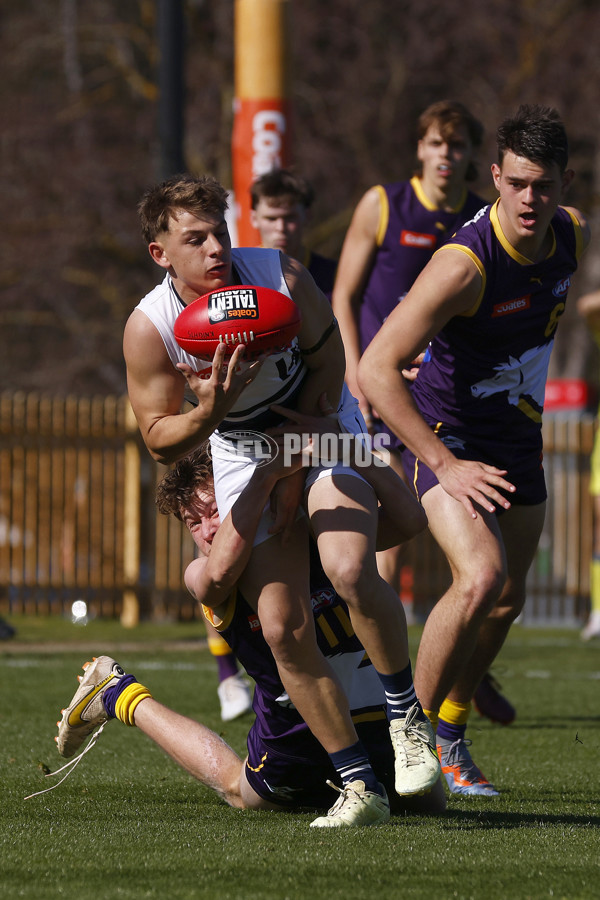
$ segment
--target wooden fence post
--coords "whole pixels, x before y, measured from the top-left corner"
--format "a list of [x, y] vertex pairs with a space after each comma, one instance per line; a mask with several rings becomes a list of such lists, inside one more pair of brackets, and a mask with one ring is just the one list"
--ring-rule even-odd
[[140, 452], [137, 438], [138, 432], [137, 422], [130, 404], [126, 399], [125, 416], [126, 435], [124, 461], [124, 507], [123, 511], [124, 521], [124, 578], [123, 605], [121, 615], [121, 624], [128, 629], [134, 627], [139, 623], [140, 609], [138, 586], [140, 571], [140, 539], [141, 527], [140, 523], [141, 473]]

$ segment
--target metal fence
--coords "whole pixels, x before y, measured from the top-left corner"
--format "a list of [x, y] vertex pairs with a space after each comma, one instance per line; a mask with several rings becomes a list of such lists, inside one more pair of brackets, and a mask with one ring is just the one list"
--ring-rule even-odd
[[[0, 613], [65, 614], [75, 600], [84, 599], [92, 616], [120, 617], [124, 625], [135, 625], [139, 617], [189, 619], [199, 615], [182, 582], [183, 569], [195, 552], [190, 536], [177, 520], [157, 514], [154, 503], [155, 486], [166, 469], [152, 461], [142, 444], [127, 397], [59, 397], [7, 392], [0, 394]], [[529, 578], [528, 601], [522, 620], [527, 623], [577, 624], [586, 616], [589, 600], [589, 566], [592, 550], [592, 507], [589, 495], [589, 461], [596, 422], [591, 413], [547, 415], [544, 422], [545, 464], [549, 493], [546, 524]], [[409, 543], [403, 578], [402, 598], [422, 620], [450, 582], [448, 565], [428, 532]]]

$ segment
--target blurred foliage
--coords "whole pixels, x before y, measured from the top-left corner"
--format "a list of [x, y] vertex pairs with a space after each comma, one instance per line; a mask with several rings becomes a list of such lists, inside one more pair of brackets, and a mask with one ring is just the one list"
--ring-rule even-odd
[[[92, 4], [77, 0], [23, 0], [17, 7], [0, 4], [0, 42], [4, 73], [0, 86], [2, 125], [0, 180], [5, 218], [0, 267], [1, 387], [100, 394], [126, 390], [120, 338], [125, 320], [140, 297], [159, 280], [140, 238], [135, 205], [144, 189], [157, 180], [159, 168], [156, 0], [97, 0]], [[595, 224], [600, 216], [598, 164], [600, 70], [597, 65], [600, 7], [594, 0], [501, 0], [421, 3], [416, 0], [327, 0], [290, 0], [292, 17], [290, 41], [295, 166], [314, 182], [317, 192], [312, 240], [322, 252], [337, 256], [354, 204], [371, 184], [411, 175], [417, 114], [430, 102], [448, 96], [464, 101], [487, 127], [478, 190], [491, 199], [489, 165], [494, 157], [494, 132], [499, 121], [523, 101], [557, 105], [568, 127], [577, 177], [568, 202], [583, 209]], [[185, 0], [185, 159], [191, 172], [210, 172], [229, 186], [233, 88], [233, 0]], [[595, 360], [586, 331], [572, 310], [565, 316], [553, 365], [559, 372], [578, 378]], [[575, 285], [573, 294], [600, 284], [600, 258], [593, 248]]]

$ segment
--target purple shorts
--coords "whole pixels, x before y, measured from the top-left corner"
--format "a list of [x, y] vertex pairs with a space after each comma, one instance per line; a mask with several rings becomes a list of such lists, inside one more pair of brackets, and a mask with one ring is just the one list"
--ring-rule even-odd
[[404, 449], [404, 445], [400, 440], [388, 427], [380, 418], [374, 418], [373, 423], [373, 430], [375, 434], [385, 435], [385, 439], [381, 446], [390, 451], [400, 452]]
[[[247, 742], [248, 758], [245, 765], [245, 772], [248, 783], [261, 798], [291, 809], [329, 809], [335, 802], [337, 795], [326, 783], [327, 779], [340, 784], [339, 778], [325, 751], [307, 729], [295, 734], [280, 738], [268, 739], [262, 737], [255, 723], [249, 732]], [[389, 735], [389, 727], [385, 718], [373, 722], [357, 724], [357, 732], [366, 748], [378, 779], [387, 789], [389, 797], [394, 790], [394, 757]]]
[[[542, 459], [543, 455], [540, 447], [527, 448], [520, 444], [515, 444], [484, 441], [471, 438], [464, 439], [441, 428], [436, 434], [457, 458], [479, 461], [507, 471], [506, 479], [516, 486], [515, 494], [500, 490], [500, 493], [507, 497], [513, 506], [542, 504], [546, 499], [547, 495]], [[409, 482], [413, 487], [419, 500], [431, 488], [438, 484], [438, 480], [434, 473], [409, 450], [406, 446], [402, 452], [402, 463]], [[497, 513], [504, 512], [500, 508]]]

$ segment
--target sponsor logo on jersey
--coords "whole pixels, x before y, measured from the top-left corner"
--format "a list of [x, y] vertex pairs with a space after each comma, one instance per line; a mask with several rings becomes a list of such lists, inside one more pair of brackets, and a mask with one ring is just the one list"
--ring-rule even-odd
[[402, 230], [400, 237], [399, 243], [404, 246], [422, 249], [434, 249], [437, 245], [437, 236], [432, 234], [420, 233], [404, 230]]
[[261, 630], [261, 626], [258, 614], [254, 613], [248, 616], [248, 621], [251, 632], [257, 632]]
[[531, 295], [525, 295], [525, 296], [508, 301], [504, 301], [498, 304], [494, 305], [492, 312], [492, 317], [498, 317], [522, 311], [522, 310], [529, 309], [531, 304]]
[[311, 593], [311, 600], [313, 612], [317, 612], [327, 607], [331, 606], [335, 602], [336, 596], [335, 592], [331, 589], [325, 588], [323, 589], [319, 589]]
[[243, 318], [248, 319], [254, 319], [258, 317], [258, 304], [256, 291], [251, 288], [237, 288], [235, 289], [225, 289], [210, 294], [208, 304], [208, 317], [211, 325], [226, 320]]
[[567, 293], [569, 289], [571, 283], [570, 276], [568, 276], [563, 279], [559, 280], [553, 288], [552, 293], [555, 297], [564, 297]]

